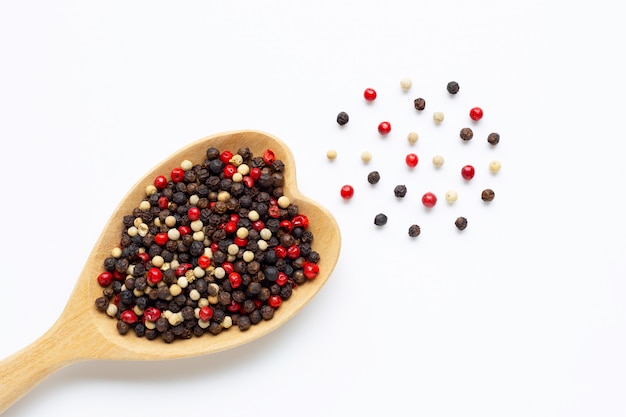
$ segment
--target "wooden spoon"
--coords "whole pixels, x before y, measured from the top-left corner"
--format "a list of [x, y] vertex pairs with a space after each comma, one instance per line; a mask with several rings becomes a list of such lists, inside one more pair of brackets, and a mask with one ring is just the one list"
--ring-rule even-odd
[[[0, 414], [47, 376], [59, 369], [74, 362], [98, 359], [125, 360], [160, 360], [190, 357], [218, 352], [250, 342], [271, 332], [289, 320], [315, 296], [328, 279], [339, 257], [341, 238], [338, 225], [329, 211], [300, 193], [296, 184], [295, 161], [288, 147], [278, 139], [264, 132], [244, 130], [213, 135], [189, 144], [167, 158], [151, 170], [133, 186], [114, 212], [96, 243], [86, 263], [64, 310], [53, 326], [42, 336], [30, 345], [0, 362]], [[272, 319], [252, 326], [248, 331], [240, 331], [236, 326], [215, 336], [209, 334], [185, 340], [177, 340], [170, 344], [157, 340], [136, 337], [132, 332], [124, 336], [118, 333], [115, 320], [95, 308], [94, 300], [103, 293], [95, 277], [102, 271], [103, 261], [119, 243], [123, 225], [121, 220], [123, 216], [132, 212], [145, 195], [146, 185], [151, 184], [157, 175], [165, 175], [184, 160], [201, 163], [205, 156], [206, 150], [210, 146], [235, 152], [241, 147], [246, 146], [256, 155], [262, 156], [266, 149], [273, 150], [277, 158], [285, 163], [285, 180], [284, 193], [309, 219], [309, 228], [314, 234], [313, 248], [320, 254], [319, 275], [314, 279], [298, 287], [291, 298], [282, 304]]]

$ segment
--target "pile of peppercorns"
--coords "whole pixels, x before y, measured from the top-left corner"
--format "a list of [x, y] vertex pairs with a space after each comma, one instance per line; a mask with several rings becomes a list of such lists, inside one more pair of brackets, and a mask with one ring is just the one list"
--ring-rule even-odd
[[[423, 194], [421, 201], [426, 208], [431, 209], [436, 205], [438, 200], [436, 195], [430, 191]], [[475, 167], [469, 164], [461, 167], [460, 174], [464, 181], [471, 181], [475, 175]], [[481, 107], [471, 107], [468, 112], [469, 118], [475, 124], [485, 116]], [[474, 137], [474, 132], [471, 127], [463, 126], [458, 133], [462, 142], [471, 141]], [[341, 187], [340, 196], [347, 201], [354, 196], [355, 191], [352, 185], [346, 184]], [[405, 163], [410, 169], [418, 165], [419, 159], [416, 153], [411, 152], [405, 155]], [[495, 199], [495, 193], [490, 187], [481, 191], [480, 197], [485, 204]], [[364, 90], [363, 97], [365, 101], [370, 103], [377, 99], [378, 95], [375, 89], [369, 87]], [[378, 133], [382, 136], [388, 135], [391, 131], [391, 122], [383, 121], [378, 124]], [[405, 184], [397, 184], [393, 191], [395, 197], [400, 199], [405, 197], [407, 193], [407, 188]], [[500, 143], [500, 133], [492, 132], [487, 135], [486, 140], [492, 148]], [[426, 108], [426, 100], [422, 97], [413, 99], [413, 107], [418, 112], [423, 112]], [[446, 86], [447, 94], [454, 95], [459, 93], [460, 87], [457, 81], [449, 81]], [[454, 224], [458, 230], [465, 230], [469, 224], [467, 218], [461, 216], [454, 219]], [[349, 122], [350, 118], [347, 112], [342, 111], [337, 114], [336, 122], [340, 126], [344, 126]], [[371, 171], [367, 177], [368, 184], [375, 185], [380, 181], [381, 176], [379, 171]], [[374, 225], [383, 226], [387, 224], [389, 218], [383, 213], [377, 213], [374, 218]], [[454, 204], [458, 198], [457, 191], [450, 189], [445, 194], [445, 199], [448, 204]], [[492, 160], [487, 167], [492, 174], [497, 174], [501, 168], [501, 163], [497, 160]], [[421, 230], [419, 225], [413, 224], [408, 227], [408, 236], [415, 237], [420, 236]], [[432, 114], [433, 121], [437, 126], [444, 121], [445, 116], [443, 112], [437, 111]], [[440, 169], [444, 163], [444, 156], [435, 154], [432, 159], [433, 166]], [[407, 136], [408, 143], [413, 146], [420, 138], [416, 132], [410, 131]], [[412, 80], [405, 78], [400, 81], [401, 88], [406, 92], [412, 88]], [[362, 161], [367, 164], [372, 158], [371, 152], [366, 151], [361, 154]], [[327, 151], [327, 159], [334, 160], [337, 156], [337, 152], [332, 149]]]
[[246, 146], [235, 152], [208, 148], [204, 161], [198, 165], [186, 160], [172, 170], [168, 177], [160, 175], [146, 187], [146, 196], [132, 212], [120, 219], [124, 225], [119, 244], [104, 261], [103, 270], [96, 279], [104, 291], [94, 302], [98, 310], [117, 320], [117, 329], [120, 334], [134, 333], [150, 340], [160, 338], [166, 342], [209, 334], [216, 335], [234, 325], [243, 331], [265, 320], [270, 320], [283, 302], [289, 299], [297, 286], [318, 277], [320, 256], [312, 247], [313, 235], [309, 228], [309, 220], [283, 192], [285, 166], [269, 149], [261, 156], [254, 156]]

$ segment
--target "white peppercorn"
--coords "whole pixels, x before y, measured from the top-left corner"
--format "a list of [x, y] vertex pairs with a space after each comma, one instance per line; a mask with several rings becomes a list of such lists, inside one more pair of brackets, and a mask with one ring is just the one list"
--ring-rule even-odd
[[407, 137], [408, 142], [412, 145], [416, 143], [418, 141], [419, 137], [417, 133], [415, 132], [410, 132]]
[[451, 204], [457, 201], [458, 197], [458, 193], [457, 192], [453, 190], [450, 190], [446, 192], [445, 197], [446, 201]]
[[439, 168], [444, 165], [445, 160], [443, 156], [441, 155], [435, 155], [432, 160], [433, 165], [437, 168]]
[[407, 78], [402, 78], [400, 82], [400, 87], [401, 85], [402, 90], [407, 91], [412, 87], [412, 83], [411, 79]]
[[444, 119], [444, 113], [442, 112], [434, 112], [433, 115], [433, 119], [435, 123], [436, 124], [440, 124]]
[[492, 160], [489, 164], [489, 168], [490, 172], [495, 173], [499, 172], [501, 168], [501, 164], [500, 161], [496, 160]]

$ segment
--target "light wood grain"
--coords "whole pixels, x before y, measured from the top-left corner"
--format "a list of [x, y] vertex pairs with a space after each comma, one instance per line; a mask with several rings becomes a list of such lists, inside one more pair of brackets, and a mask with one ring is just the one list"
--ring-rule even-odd
[[[190, 144], [168, 157], [144, 175], [128, 193], [111, 216], [85, 264], [65, 309], [57, 321], [43, 336], [27, 347], [0, 362], [0, 414], [46, 377], [62, 367], [79, 361], [107, 359], [122, 360], [162, 360], [196, 356], [214, 353], [250, 342], [273, 331], [291, 318], [315, 296], [331, 275], [340, 254], [341, 237], [338, 225], [330, 212], [301, 193], [296, 185], [296, 165], [292, 154], [286, 145], [275, 137], [263, 132], [246, 130], [229, 132], [206, 137]], [[320, 253], [320, 272], [317, 278], [298, 287], [291, 298], [280, 306], [273, 319], [251, 327], [248, 331], [243, 332], [234, 327], [216, 336], [206, 335], [186, 340], [180, 340], [167, 344], [159, 339], [152, 341], [129, 334], [122, 337], [116, 330], [115, 320], [96, 310], [94, 302], [102, 291], [96, 280], [105, 258], [110, 255], [112, 248], [118, 245], [123, 225], [120, 219], [136, 207], [145, 194], [145, 188], [158, 174], [167, 174], [186, 159], [198, 164], [202, 161], [209, 146], [224, 150], [228, 149], [234, 152], [242, 146], [248, 146], [254, 155], [261, 155], [267, 149], [272, 149], [285, 164], [285, 193], [310, 220], [310, 229], [314, 235], [314, 249]]]

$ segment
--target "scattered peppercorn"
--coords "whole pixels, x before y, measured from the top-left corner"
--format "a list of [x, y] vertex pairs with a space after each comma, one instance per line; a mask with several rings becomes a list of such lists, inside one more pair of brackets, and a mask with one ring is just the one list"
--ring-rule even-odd
[[464, 230], [467, 226], [468, 222], [466, 218], [464, 217], [458, 217], [455, 221], [455, 226], [460, 230]]
[[473, 137], [473, 132], [471, 128], [465, 127], [460, 130], [460, 138], [465, 141], [468, 141], [472, 139]]
[[488, 135], [487, 140], [489, 144], [494, 145], [494, 146], [498, 144], [500, 140], [500, 135], [497, 133], [493, 132]]
[[370, 162], [372, 158], [372, 156], [371, 152], [367, 151], [363, 151], [361, 155], [361, 160], [366, 164]]
[[372, 171], [368, 174], [367, 179], [370, 184], [376, 184], [378, 183], [380, 179], [380, 175], [378, 171]]
[[388, 219], [386, 215], [382, 213], [380, 213], [375, 216], [374, 223], [377, 226], [383, 226], [387, 223]]
[[345, 185], [341, 187], [340, 194], [343, 199], [349, 199], [353, 197], [354, 193], [354, 188], [350, 185]]
[[475, 168], [471, 165], [466, 165], [462, 167], [461, 172], [462, 177], [466, 180], [470, 180], [474, 177], [475, 173]]
[[495, 196], [495, 192], [491, 189], [484, 189], [481, 194], [481, 199], [486, 202], [489, 202], [493, 200]]
[[369, 101], [373, 101], [375, 100], [377, 96], [377, 92], [372, 88], [366, 88], [364, 91], [364, 96], [365, 100]]
[[[168, 177], [161, 175], [146, 187], [146, 196], [133, 211], [121, 219], [123, 228], [119, 244], [103, 262], [103, 270], [96, 278], [103, 292], [95, 301], [95, 309], [117, 320], [116, 327], [121, 335], [131, 333], [149, 340], [161, 339], [167, 343], [205, 334], [216, 335], [235, 324], [242, 332], [261, 321], [271, 319], [281, 304], [290, 298], [296, 286], [316, 277], [319, 272], [319, 253], [312, 248], [313, 234], [308, 230], [309, 220], [283, 192], [285, 165], [269, 149], [262, 156], [254, 156], [248, 148], [241, 148], [236, 153], [209, 148], [202, 163], [195, 165], [187, 160], [172, 170]], [[237, 182], [237, 175], [250, 179], [244, 184]]]
[[404, 91], [408, 91], [412, 86], [412, 82], [411, 79], [407, 78], [402, 78], [400, 82], [401, 89]]
[[500, 171], [501, 167], [501, 165], [500, 161], [496, 160], [492, 160], [489, 164], [489, 168], [490, 172], [494, 173], [494, 174]]
[[445, 161], [444, 157], [441, 155], [435, 155], [432, 160], [433, 165], [437, 168], [438, 168], [442, 167]]
[[418, 164], [419, 160], [418, 156], [414, 153], [410, 153], [406, 155], [405, 160], [406, 165], [410, 167], [410, 168], [414, 168]]
[[408, 235], [411, 237], [416, 237], [420, 235], [421, 231], [420, 225], [414, 224], [410, 226], [408, 230]]
[[420, 97], [421, 98], [416, 98], [414, 101], [414, 105], [415, 109], [419, 111], [423, 111], [425, 109], [426, 103], [425, 99]]
[[425, 207], [430, 208], [434, 207], [435, 206], [437, 202], [437, 198], [435, 194], [431, 192], [426, 192], [422, 197], [422, 202]]
[[471, 109], [470, 110], [469, 115], [472, 120], [477, 121], [483, 118], [483, 110], [479, 107], [475, 107]]
[[407, 141], [408, 139], [409, 144], [413, 145], [413, 144], [417, 143], [417, 142], [419, 138], [418, 134], [415, 132], [410, 132], [407, 136]]
[[341, 111], [337, 116], [337, 118], [336, 120], [339, 125], [342, 126], [348, 123], [349, 119], [349, 115], [345, 112]]
[[458, 193], [457, 192], [453, 190], [450, 190], [446, 192], [445, 197], [446, 201], [450, 204], [451, 204], [457, 201], [458, 197]]
[[452, 81], [447, 84], [447, 89], [448, 93], [453, 94], [453, 95], [458, 93], [460, 88], [458, 83], [456, 81]]
[[444, 116], [443, 112], [434, 112], [433, 115], [433, 119], [436, 125], [437, 123], [437, 125], [444, 121]]
[[382, 135], [387, 135], [391, 130], [391, 124], [385, 120], [378, 125], [378, 132]]
[[399, 198], [403, 198], [406, 196], [407, 190], [406, 186], [404, 185], [397, 185], [394, 189], [394, 195]]
[[333, 149], [331, 149], [327, 151], [326, 155], [329, 160], [333, 160], [336, 159], [337, 155], [337, 151]]

